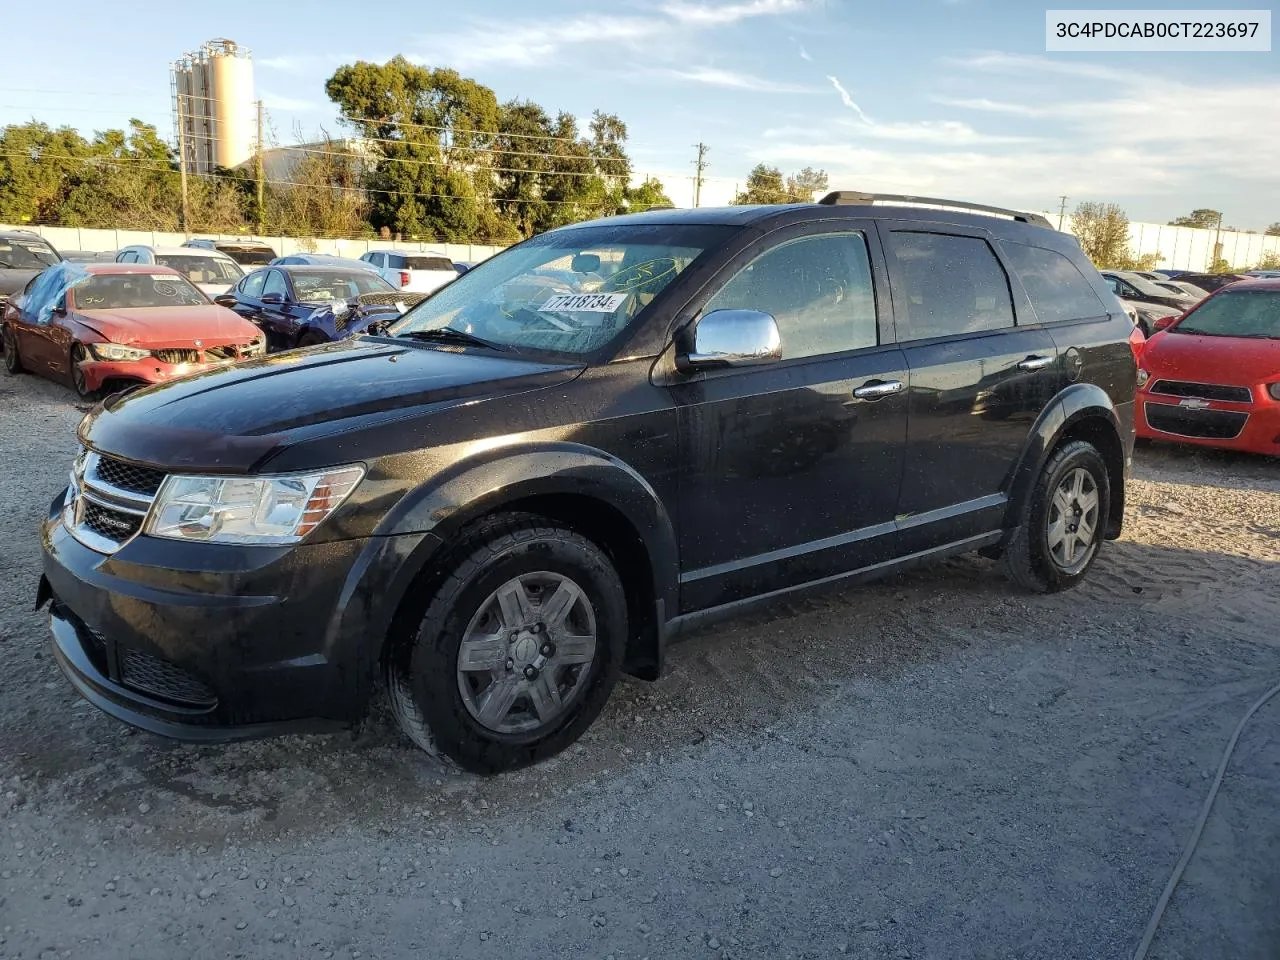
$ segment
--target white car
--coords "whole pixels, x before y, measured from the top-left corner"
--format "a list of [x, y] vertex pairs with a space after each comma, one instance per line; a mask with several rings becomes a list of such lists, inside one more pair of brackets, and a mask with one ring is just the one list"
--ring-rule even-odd
[[123, 247], [116, 253], [115, 262], [153, 264], [169, 267], [176, 270], [211, 299], [230, 290], [244, 277], [244, 271], [232, 258], [215, 250], [183, 247], [156, 247], [141, 245]]
[[430, 293], [457, 278], [459, 274], [450, 258], [438, 253], [418, 253], [406, 251], [370, 251], [359, 258], [371, 266], [394, 286], [407, 292]]

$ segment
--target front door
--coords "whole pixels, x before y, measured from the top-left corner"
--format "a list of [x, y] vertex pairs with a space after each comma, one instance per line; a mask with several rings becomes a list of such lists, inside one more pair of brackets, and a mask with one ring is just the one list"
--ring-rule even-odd
[[882, 259], [873, 228], [857, 220], [833, 225], [799, 225], [761, 239], [725, 269], [726, 282], [702, 305], [701, 316], [718, 309], [751, 309], [771, 314], [779, 327], [783, 360], [764, 366], [705, 371], [671, 388], [678, 411], [681, 468], [679, 500], [682, 612], [702, 609], [804, 583], [890, 558], [894, 540], [894, 513], [906, 432], [906, 369], [902, 354], [895, 344]]
[[916, 222], [884, 230], [899, 336], [910, 372], [908, 441], [898, 512], [904, 551], [913, 552], [999, 530], [1004, 517], [1009, 477], [1023, 450], [1034, 421], [1066, 381], [1055, 340], [1026, 304], [1020, 286], [1015, 287], [984, 231]]

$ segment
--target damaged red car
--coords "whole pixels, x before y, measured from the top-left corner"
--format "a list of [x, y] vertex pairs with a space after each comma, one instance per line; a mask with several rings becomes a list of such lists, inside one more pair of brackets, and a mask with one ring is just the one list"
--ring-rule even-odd
[[228, 309], [215, 304], [174, 269], [152, 265], [63, 262], [49, 268], [30, 281], [20, 296], [9, 301], [0, 326], [6, 370], [11, 374], [29, 371], [73, 386], [82, 397], [89, 398], [105, 388], [118, 389], [134, 385], [164, 382], [230, 362], [266, 353], [265, 335], [254, 325]]

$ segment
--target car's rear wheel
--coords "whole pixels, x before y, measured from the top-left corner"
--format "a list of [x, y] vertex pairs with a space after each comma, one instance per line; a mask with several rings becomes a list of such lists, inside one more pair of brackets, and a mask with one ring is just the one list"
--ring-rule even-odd
[[2, 327], [0, 338], [3, 342], [4, 352], [4, 365], [7, 372], [12, 375], [16, 375], [24, 371], [19, 352], [18, 343], [11, 327], [7, 324]]
[[1075, 586], [1085, 575], [1097, 556], [1109, 518], [1110, 491], [1107, 470], [1101, 455], [1093, 445], [1084, 441], [1071, 441], [1056, 450], [1046, 464], [1024, 509], [1021, 522], [1001, 554], [1001, 566], [1007, 577], [1020, 586], [1036, 592], [1054, 592]]
[[70, 363], [73, 385], [79, 397], [88, 400], [95, 398], [97, 391], [89, 389], [83, 366], [90, 358], [84, 345], [77, 343], [72, 346], [70, 354]]
[[554, 755], [577, 740], [598, 715], [616, 682], [626, 642], [626, 599], [621, 580], [605, 553], [589, 539], [545, 519], [523, 513], [489, 518], [467, 534], [447, 562], [450, 572], [435, 592], [413, 635], [393, 649], [388, 661], [388, 687], [393, 708], [403, 730], [421, 748], [477, 773], [493, 773], [524, 766]]

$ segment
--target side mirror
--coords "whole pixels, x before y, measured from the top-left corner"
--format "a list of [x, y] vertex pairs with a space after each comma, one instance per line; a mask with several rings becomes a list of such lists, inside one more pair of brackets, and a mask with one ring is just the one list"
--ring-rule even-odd
[[260, 298], [262, 303], [272, 305], [278, 305], [284, 303], [284, 298], [282, 294], [276, 293], [269, 293], [264, 295]]
[[223, 293], [214, 297], [214, 303], [227, 308], [232, 308], [237, 305], [238, 301], [234, 295], [227, 293]]
[[1155, 319], [1152, 325], [1153, 331], [1163, 330], [1171, 326], [1175, 321], [1179, 319], [1181, 315], [1171, 315], [1160, 317]]
[[782, 356], [779, 330], [773, 317], [766, 313], [750, 310], [725, 309], [714, 311], [703, 316], [694, 323], [685, 345], [677, 354], [677, 367], [684, 371], [717, 366], [735, 367], [761, 365], [778, 361]]
[[601, 264], [601, 259], [598, 255], [590, 254], [578, 254], [571, 260], [571, 268], [573, 272], [581, 274], [592, 273], [598, 272]]

